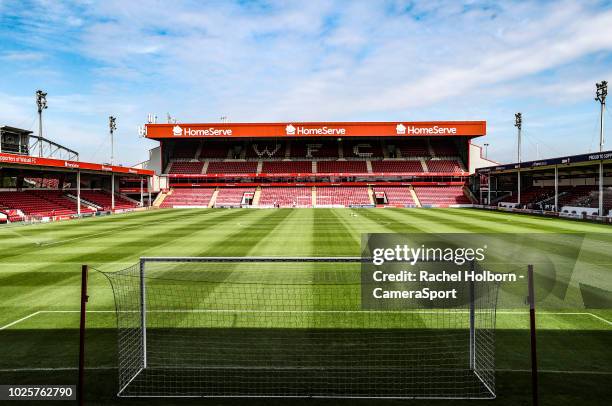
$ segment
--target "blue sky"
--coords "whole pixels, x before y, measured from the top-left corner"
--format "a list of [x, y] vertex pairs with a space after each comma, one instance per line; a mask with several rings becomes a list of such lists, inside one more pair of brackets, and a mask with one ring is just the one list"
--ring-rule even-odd
[[[81, 152], [83, 160], [108, 161], [111, 149], [107, 134], [107, 119], [110, 114], [117, 116], [117, 161], [130, 165], [146, 159], [155, 142], [138, 138], [136, 129], [151, 111], [163, 120], [168, 112], [182, 122], [218, 121], [222, 115], [232, 121], [350, 121], [487, 120], [489, 134], [476, 142], [490, 142], [489, 158], [504, 162], [516, 160], [514, 113], [521, 110], [524, 117], [524, 159], [536, 159], [536, 149], [542, 158], [598, 150], [598, 105], [594, 100], [595, 82], [612, 79], [612, 3], [597, 1], [503, 2], [473, 1], [245, 1], [22, 1], [0, 0], [0, 124], [36, 129], [35, 89], [41, 88], [48, 92], [49, 109], [45, 111], [46, 135]], [[605, 115], [612, 126], [611, 108]], [[612, 150], [612, 137], [606, 147]]]

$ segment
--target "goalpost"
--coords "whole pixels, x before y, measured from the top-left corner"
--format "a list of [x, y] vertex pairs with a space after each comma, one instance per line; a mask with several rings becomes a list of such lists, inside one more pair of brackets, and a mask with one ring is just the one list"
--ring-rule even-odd
[[115, 298], [118, 332], [119, 396], [132, 397], [332, 397], [397, 398], [495, 398], [494, 337], [497, 284], [476, 283], [470, 285], [468, 302], [460, 307], [431, 309], [421, 308], [397, 310], [363, 310], [361, 302], [361, 263], [365, 261], [359, 257], [180, 257], [156, 258], [146, 257], [135, 265], [118, 272], [104, 274], [110, 280]]

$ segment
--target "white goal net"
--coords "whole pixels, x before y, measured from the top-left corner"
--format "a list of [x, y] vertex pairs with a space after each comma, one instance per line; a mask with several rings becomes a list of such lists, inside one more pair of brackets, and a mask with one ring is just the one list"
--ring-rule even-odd
[[114, 292], [118, 323], [119, 396], [194, 397], [353, 397], [380, 398], [495, 398], [494, 356], [495, 352], [494, 334], [497, 284], [472, 283], [469, 301], [460, 307], [383, 310], [363, 310], [361, 300], [360, 257], [341, 258], [142, 258], [140, 263], [118, 272], [106, 273]]

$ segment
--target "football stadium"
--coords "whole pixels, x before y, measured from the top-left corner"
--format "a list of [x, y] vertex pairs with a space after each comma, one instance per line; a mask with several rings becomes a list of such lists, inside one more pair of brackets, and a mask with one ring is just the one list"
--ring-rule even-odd
[[[281, 5], [271, 1], [192, 6], [177, 2], [172, 10], [139, 2], [17, 5], [0, 3], [0, 21], [12, 30], [0, 29], [0, 66], [7, 78], [0, 83], [0, 323], [0, 403], [106, 405], [399, 405], [610, 405], [612, 390], [612, 150], [606, 149], [607, 82], [592, 80], [610, 66], [612, 14], [609, 6], [565, 4], [482, 5], [473, 3], [433, 5], [379, 2]], [[147, 112], [181, 108], [184, 120]], [[352, 7], [368, 20], [343, 20]], [[241, 120], [212, 116], [225, 109]], [[483, 46], [463, 48], [461, 37]], [[541, 156], [542, 138], [554, 146]], [[514, 79], [526, 95], [514, 95]]]
[[[79, 342], [84, 342], [84, 398], [91, 402], [129, 404], [133, 397], [151, 396], [150, 401], [165, 405], [192, 396], [255, 398], [300, 397], [363, 398], [382, 403], [387, 398], [425, 398], [417, 402], [445, 403], [444, 399], [495, 398], [498, 404], [529, 403], [532, 378], [529, 311], [524, 302], [476, 309], [478, 314], [494, 311], [485, 328], [495, 339], [478, 343], [491, 375], [478, 385], [463, 373], [448, 371], [461, 363], [469, 346], [439, 338], [466, 327], [464, 318], [445, 309], [413, 313], [400, 320], [398, 314], [360, 315], [359, 264], [364, 233], [486, 235], [490, 245], [496, 235], [587, 235], [578, 258], [583, 274], [567, 282], [573, 300], [560, 306], [543, 301], [537, 320], [539, 393], [556, 404], [584, 403], [601, 404], [611, 372], [610, 343], [612, 312], [605, 307], [610, 250], [589, 248], [590, 243], [609, 248], [612, 238], [606, 217], [587, 210], [598, 201], [598, 169], [609, 161], [562, 158], [543, 163], [524, 163], [521, 200], [517, 203], [517, 168], [485, 160], [473, 139], [486, 136], [486, 122], [475, 122], [146, 124], [146, 136], [159, 142], [149, 161], [130, 168], [37, 156], [29, 131], [2, 127], [2, 190], [0, 201], [6, 224], [2, 226], [2, 347], [6, 349], [0, 370], [1, 381], [21, 384], [38, 383], [42, 373], [48, 385], [78, 381]], [[573, 250], [573, 243], [556, 236], [555, 248], [536, 244], [535, 251]], [[129, 365], [148, 362], [159, 366], [147, 375]], [[413, 343], [421, 352], [392, 350], [385, 345], [403, 348]], [[145, 277], [143, 258], [166, 258], [169, 262], [147, 262]], [[416, 369], [402, 380], [396, 369]], [[525, 286], [516, 289], [522, 301], [528, 296]], [[517, 272], [525, 272], [519, 259], [512, 262]], [[84, 279], [89, 300], [85, 303], [81, 296]], [[395, 333], [391, 336], [376, 335], [377, 328]], [[148, 297], [141, 302], [144, 277]], [[86, 314], [84, 329], [79, 328], [82, 313]], [[147, 304], [146, 319], [139, 303]], [[192, 262], [199, 257], [215, 262]]]

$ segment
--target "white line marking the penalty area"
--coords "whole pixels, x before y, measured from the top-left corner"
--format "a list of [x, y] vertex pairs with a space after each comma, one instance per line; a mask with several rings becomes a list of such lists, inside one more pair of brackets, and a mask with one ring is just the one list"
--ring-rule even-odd
[[[50, 241], [48, 242], [40, 243], [39, 246], [44, 247], [83, 239], [88, 238], [95, 237], [112, 233], [117, 232], [117, 226], [108, 230], [98, 232], [85, 235], [81, 235], [61, 240]], [[141, 223], [133, 224], [128, 225], [120, 228], [121, 231], [128, 229], [158, 225], [162, 223], [173, 222], [177, 221], [177, 217], [173, 217], [168, 219], [163, 219], [152, 223], [146, 224]], [[183, 217], [178, 221], [197, 216], [198, 216], [202, 213], [199, 213], [188, 216]]]
[[40, 312], [40, 310], [29, 315], [17, 320], [10, 323], [4, 326], [0, 327], [0, 330], [3, 330], [21, 322], [26, 320], [39, 314]]
[[[81, 310], [40, 310], [42, 311], [37, 311], [10, 323], [1, 327], [0, 326], [0, 331], [6, 329], [26, 320], [36, 316], [43, 313], [79, 313]], [[114, 313], [114, 310], [88, 310], [87, 313]]]
[[[30, 368], [0, 368], [0, 372], [34, 372], [57, 371], [73, 371], [78, 370], [78, 367], [34, 367]], [[85, 367], [85, 370], [116, 370], [118, 367], [110, 366], [96, 366], [92, 367]]]
[[[307, 310], [252, 310], [246, 309], [242, 310], [204, 309], [199, 310], [151, 310], [150, 313], [305, 313], [303, 314], [312, 313], [323, 314], [328, 313], [332, 314], [343, 313], [353, 314], [364, 313], [402, 313], [397, 311], [380, 311], [376, 310], [372, 311], [315, 310], [311, 311]], [[0, 331], [43, 313], [51, 314], [54, 313], [79, 313], [81, 310], [40, 310], [0, 327]], [[612, 322], [604, 318], [589, 312], [540, 312], [539, 315], [568, 315], [589, 316], [609, 325], [612, 325]], [[513, 315], [525, 315], [528, 313], [513, 311], [497, 311], [496, 314]], [[422, 311], [403, 311], [403, 313], [437, 314], [440, 311]], [[115, 310], [88, 310], [87, 313], [115, 313]], [[450, 313], [467, 313], [467, 311], [461, 310], [449, 312]]]
[[[30, 368], [0, 368], [0, 373], [11, 372], [43, 372], [74, 371], [78, 370], [78, 367], [34, 367]], [[592, 375], [612, 375], [612, 371], [591, 371], [579, 370], [575, 371], [565, 370], [538, 369], [538, 373], [565, 374]], [[531, 369], [513, 369], [499, 368], [495, 371], [502, 372], [531, 373]], [[117, 370], [117, 366], [92, 366], [90, 367], [85, 367], [85, 370]]]
[[[575, 371], [563, 370], [538, 369], [538, 373], [542, 373], [565, 374], [574, 374], [597, 375], [612, 375], [612, 371], [584, 371], [579, 370]], [[509, 369], [499, 368], [494, 370], [497, 372], [513, 372], [526, 373], [530, 373], [533, 371], [530, 369]]]

